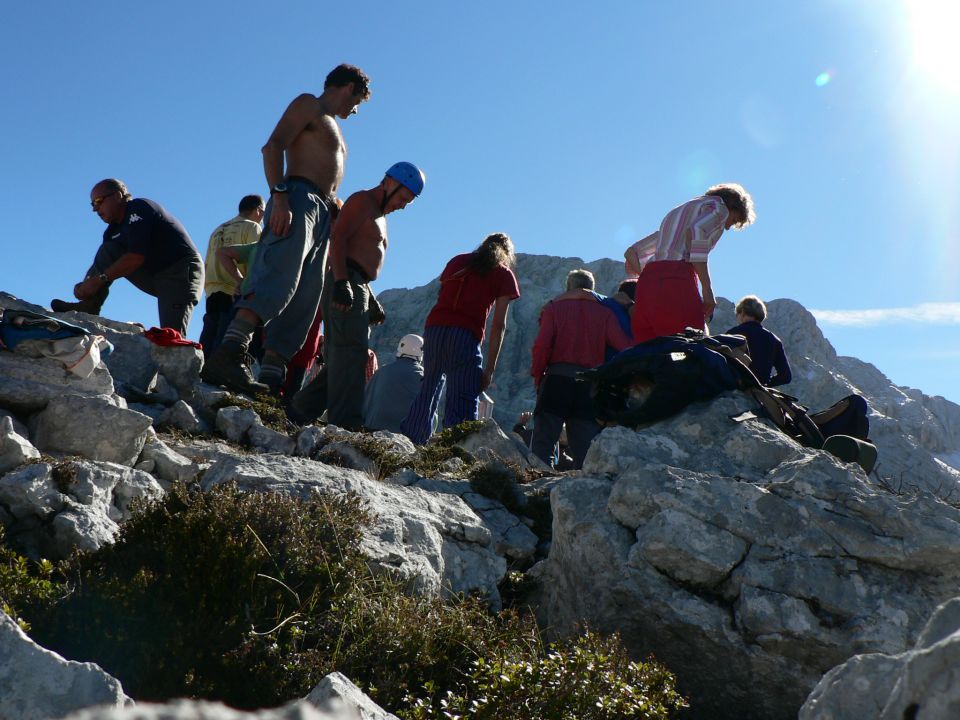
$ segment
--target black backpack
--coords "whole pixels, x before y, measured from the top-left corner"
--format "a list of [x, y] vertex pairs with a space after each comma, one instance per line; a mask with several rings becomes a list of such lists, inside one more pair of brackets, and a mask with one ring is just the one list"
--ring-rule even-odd
[[[612, 423], [633, 427], [665, 419], [675, 414], [692, 402], [708, 400], [725, 391], [737, 389], [740, 385], [736, 371], [718, 349], [725, 346], [733, 354], [744, 353], [745, 339], [740, 336], [705, 336], [701, 331], [688, 329], [685, 333], [655, 338], [624, 350], [599, 367], [578, 373], [578, 380], [590, 382], [595, 416], [602, 423]], [[635, 391], [640, 383], [647, 389], [641, 395]]]

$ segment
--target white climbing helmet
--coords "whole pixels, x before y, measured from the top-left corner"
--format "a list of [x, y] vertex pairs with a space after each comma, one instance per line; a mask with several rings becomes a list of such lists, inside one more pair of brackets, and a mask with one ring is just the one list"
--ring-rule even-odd
[[414, 334], [408, 334], [401, 338], [398, 345], [396, 356], [411, 358], [420, 362], [423, 357], [423, 346], [424, 340], [421, 336]]

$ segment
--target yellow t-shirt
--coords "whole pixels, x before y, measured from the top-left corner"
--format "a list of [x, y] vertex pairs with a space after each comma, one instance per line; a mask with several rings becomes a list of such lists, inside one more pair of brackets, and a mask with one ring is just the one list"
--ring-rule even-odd
[[215, 292], [221, 292], [231, 295], [235, 294], [237, 288], [234, 280], [217, 260], [216, 253], [219, 248], [228, 245], [247, 245], [258, 241], [261, 233], [261, 226], [257, 223], [240, 215], [220, 225], [213, 233], [210, 238], [205, 261], [205, 291], [208, 296]]

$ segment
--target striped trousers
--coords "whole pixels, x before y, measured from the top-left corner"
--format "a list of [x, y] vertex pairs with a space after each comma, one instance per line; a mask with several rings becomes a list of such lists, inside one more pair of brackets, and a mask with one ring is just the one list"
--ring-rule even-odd
[[443, 428], [449, 428], [467, 420], [477, 420], [482, 379], [482, 359], [479, 339], [471, 332], [463, 328], [451, 326], [429, 326], [424, 331], [424, 375], [420, 390], [401, 426], [401, 431], [415, 443], [424, 444], [430, 437], [432, 420], [438, 408], [442, 391], [446, 384], [446, 395]]

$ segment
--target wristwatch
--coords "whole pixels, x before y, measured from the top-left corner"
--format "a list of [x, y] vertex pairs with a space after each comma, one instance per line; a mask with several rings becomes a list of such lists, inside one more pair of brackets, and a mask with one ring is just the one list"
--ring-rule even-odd
[[271, 194], [284, 194], [288, 192], [288, 187], [285, 182], [280, 182], [271, 188]]

